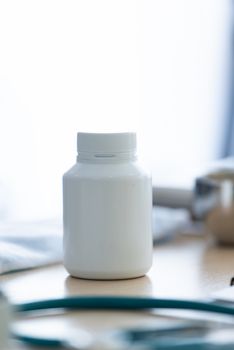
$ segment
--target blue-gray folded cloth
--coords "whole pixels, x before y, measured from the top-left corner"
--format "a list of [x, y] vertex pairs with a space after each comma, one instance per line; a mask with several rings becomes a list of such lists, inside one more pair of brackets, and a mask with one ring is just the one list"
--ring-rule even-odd
[[61, 223], [55, 222], [35, 222], [31, 223], [4, 223], [0, 224], [0, 274], [4, 274], [51, 264], [62, 262], [62, 227]]

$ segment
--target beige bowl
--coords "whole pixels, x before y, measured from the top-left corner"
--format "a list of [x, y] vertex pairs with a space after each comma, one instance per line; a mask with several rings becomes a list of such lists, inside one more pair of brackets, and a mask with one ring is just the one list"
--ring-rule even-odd
[[223, 244], [234, 244], [234, 206], [232, 206], [227, 208], [221, 207], [217, 207], [212, 210], [207, 216], [205, 220], [205, 222], [210, 232], [213, 234], [217, 241]]

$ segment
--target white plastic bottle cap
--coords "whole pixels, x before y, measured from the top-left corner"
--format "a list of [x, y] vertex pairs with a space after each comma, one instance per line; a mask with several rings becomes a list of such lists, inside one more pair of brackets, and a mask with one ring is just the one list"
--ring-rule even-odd
[[77, 148], [78, 152], [101, 153], [106, 154], [111, 153], [115, 153], [136, 152], [136, 133], [132, 132], [118, 133], [87, 133], [79, 132], [77, 135]]

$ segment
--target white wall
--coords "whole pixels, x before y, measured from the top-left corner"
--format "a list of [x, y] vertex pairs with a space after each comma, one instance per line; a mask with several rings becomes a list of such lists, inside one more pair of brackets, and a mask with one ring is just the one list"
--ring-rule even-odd
[[217, 155], [225, 110], [228, 81], [227, 75], [231, 17], [231, 2], [227, 0], [157, 0], [153, 1], [113, 0], [63, 1], [59, 0], [17, 1], [5, 0], [0, 3], [0, 210], [0, 216], [10, 219], [34, 219], [61, 215], [61, 175], [74, 163], [76, 155], [76, 131], [110, 131], [133, 130], [138, 131], [141, 154], [153, 171], [154, 181], [159, 184], [190, 184], [196, 168]]

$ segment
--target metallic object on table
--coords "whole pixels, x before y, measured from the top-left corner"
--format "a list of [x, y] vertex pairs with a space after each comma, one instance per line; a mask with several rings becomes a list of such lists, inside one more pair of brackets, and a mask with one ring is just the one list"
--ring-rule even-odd
[[220, 243], [230, 244], [230, 243], [234, 244], [234, 159], [232, 158], [220, 162], [209, 172], [204, 176], [197, 178], [195, 185], [194, 192], [193, 207], [192, 211], [195, 218], [200, 220], [204, 220], [206, 225], [211, 232]]
[[191, 218], [195, 221], [204, 221], [205, 225], [204, 226], [211, 232], [218, 242], [228, 244], [234, 244], [234, 158], [230, 157], [216, 162], [211, 165], [205, 175], [198, 177], [195, 182], [194, 190], [178, 188], [163, 188], [153, 187], [153, 205], [160, 206], [171, 208], [184, 208], [191, 214]]
[[182, 208], [190, 210], [193, 197], [193, 193], [191, 189], [182, 188], [162, 187], [155, 187], [154, 185], [153, 190], [153, 204], [154, 206], [158, 206], [172, 208]]

